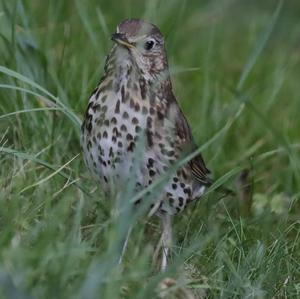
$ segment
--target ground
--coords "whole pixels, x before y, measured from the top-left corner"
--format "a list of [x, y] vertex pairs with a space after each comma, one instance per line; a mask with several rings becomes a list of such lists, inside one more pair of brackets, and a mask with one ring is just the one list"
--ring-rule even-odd
[[[300, 181], [299, 138], [300, 120], [299, 79], [300, 75], [299, 26], [300, 4], [296, 1], [245, 1], [241, 0], [203, 1], [109, 1], [6, 1], [2, 0], [0, 4], [0, 298], [230, 298], [300, 298], [299, 193]], [[152, 254], [160, 232], [159, 222], [154, 217], [145, 221], [145, 211], [132, 215], [126, 204], [132, 197], [127, 189], [116, 200], [104, 200], [100, 185], [91, 177], [83, 162], [79, 144], [80, 126], [89, 95], [100, 79], [106, 54], [111, 46], [110, 35], [121, 20], [129, 17], [139, 17], [157, 24], [165, 35], [175, 94], [192, 127], [194, 136], [217, 182], [236, 190], [237, 196], [224, 198], [216, 191], [208, 192], [202, 200], [192, 204], [174, 219], [174, 239], [171, 263], [166, 273], [159, 273], [152, 264]], [[117, 263], [123, 239], [128, 227], [135, 224], [122, 265]]]

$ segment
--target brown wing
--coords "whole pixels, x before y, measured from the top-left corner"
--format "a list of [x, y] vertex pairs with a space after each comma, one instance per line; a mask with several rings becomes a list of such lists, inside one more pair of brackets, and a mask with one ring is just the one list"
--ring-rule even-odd
[[[182, 111], [176, 102], [175, 106], [176, 106], [175, 117], [176, 133], [179, 137], [182, 142], [182, 148], [187, 150], [190, 153], [196, 151], [198, 147], [194, 141], [191, 130], [185, 117]], [[196, 180], [197, 180], [203, 184], [208, 186], [212, 184], [212, 180], [209, 176], [210, 172], [207, 168], [201, 154], [199, 154], [189, 162], [191, 169], [192, 173]]]

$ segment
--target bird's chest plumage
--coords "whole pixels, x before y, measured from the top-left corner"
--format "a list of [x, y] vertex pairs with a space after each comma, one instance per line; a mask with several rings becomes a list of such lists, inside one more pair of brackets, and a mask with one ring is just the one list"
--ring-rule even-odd
[[[172, 114], [172, 108], [168, 104], [159, 90], [154, 90], [144, 77], [137, 73], [131, 65], [121, 66], [114, 72], [107, 70], [106, 75], [98, 87], [91, 96], [82, 127], [82, 146], [86, 163], [90, 169], [101, 182], [101, 186], [106, 193], [111, 193], [114, 186], [120, 186], [133, 179], [137, 187], [146, 187], [169, 170], [171, 164], [179, 158], [181, 149], [176, 146], [175, 125], [175, 118]], [[183, 167], [174, 174], [166, 184], [161, 197], [160, 210], [173, 214], [183, 209], [187, 201], [191, 200], [193, 196], [193, 182], [187, 169]], [[163, 201], [164, 197], [168, 199]]]
[[[83, 126], [82, 143], [83, 148], [87, 165], [103, 183], [104, 187], [109, 185], [109, 180], [113, 180], [119, 184], [121, 180], [125, 181], [130, 177], [130, 173], [134, 164], [139, 162], [135, 161], [137, 147], [140, 147], [146, 159], [151, 156], [146, 149], [148, 146], [141, 137], [151, 128], [155, 111], [153, 107], [150, 108], [150, 102], [145, 93], [145, 83], [143, 79], [134, 74], [131, 66], [123, 69], [119, 69], [117, 73], [106, 77], [92, 95], [89, 101], [89, 105], [86, 114], [86, 119]], [[145, 185], [147, 179], [145, 173], [144, 167], [138, 167], [139, 171], [137, 180], [139, 184]]]

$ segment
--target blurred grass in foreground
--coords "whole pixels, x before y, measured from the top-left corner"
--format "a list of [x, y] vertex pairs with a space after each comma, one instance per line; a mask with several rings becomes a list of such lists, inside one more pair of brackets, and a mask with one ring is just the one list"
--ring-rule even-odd
[[[181, 1], [177, 0], [167, 1], [10, 1], [0, 0], [0, 234], [0, 298], [159, 298], [176, 298], [173, 292], [200, 298], [298, 298], [300, 294], [299, 200], [300, 174], [299, 152], [300, 106], [299, 20], [300, 4], [296, 1]], [[140, 17], [157, 24], [165, 35], [175, 93], [192, 126], [195, 138], [203, 148], [203, 154], [216, 178], [234, 188], [241, 185], [247, 177], [239, 175], [242, 169], [248, 169], [249, 194], [240, 194], [238, 198], [219, 199], [218, 194], [210, 193], [200, 201], [192, 204], [174, 219], [175, 242], [172, 251], [172, 262], [167, 273], [159, 274], [151, 264], [153, 250], [159, 236], [159, 224], [155, 218], [144, 223], [139, 215], [126, 208], [119, 212], [114, 201], [104, 201], [100, 188], [90, 176], [82, 161], [79, 142], [79, 125], [90, 94], [100, 78], [106, 55], [111, 45], [110, 35], [121, 20], [129, 17]], [[134, 227], [123, 264], [119, 266], [116, 262], [126, 230], [133, 223]], [[158, 290], [167, 276], [178, 281], [165, 293]], [[132, 198], [132, 194], [119, 192], [116, 202], [126, 203]]]

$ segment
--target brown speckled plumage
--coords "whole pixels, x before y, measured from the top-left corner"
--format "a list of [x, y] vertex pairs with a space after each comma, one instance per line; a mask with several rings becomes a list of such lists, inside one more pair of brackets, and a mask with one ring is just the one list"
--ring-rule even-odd
[[[110, 194], [110, 181], [119, 185], [131, 177], [132, 166], [135, 162], [135, 152], [139, 138], [143, 135], [145, 140], [142, 161], [136, 173], [136, 188], [144, 188], [161, 176], [185, 153], [189, 153], [197, 149], [192, 137], [191, 131], [186, 119], [178, 105], [172, 90], [172, 86], [168, 70], [168, 65], [163, 36], [157, 26], [138, 20], [126, 20], [119, 25], [113, 38], [116, 42], [108, 55], [102, 79], [90, 98], [82, 128], [82, 145], [86, 163], [91, 170], [99, 179], [102, 187], [106, 192]], [[175, 214], [183, 210], [188, 202], [201, 197], [205, 188], [211, 184], [209, 173], [201, 156], [199, 155], [175, 172], [165, 185], [164, 191], [158, 199], [157, 214]]]

